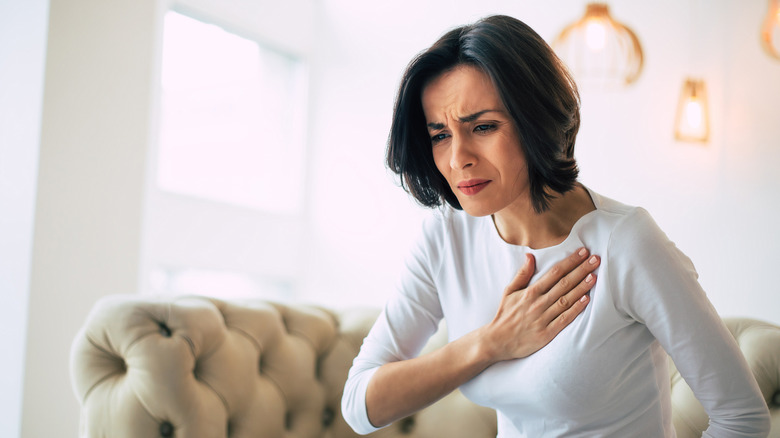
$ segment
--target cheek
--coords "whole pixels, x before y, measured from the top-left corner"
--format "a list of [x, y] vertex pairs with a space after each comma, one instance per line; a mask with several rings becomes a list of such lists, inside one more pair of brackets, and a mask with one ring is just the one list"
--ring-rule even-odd
[[517, 174], [522, 179], [527, 179], [527, 163], [524, 155], [519, 146], [515, 146], [512, 142], [508, 147], [503, 148], [502, 153], [499, 157], [499, 163], [504, 163], [504, 168], [512, 174]]
[[433, 156], [434, 162], [439, 172], [446, 177], [448, 176], [449, 166], [449, 158], [445, 151], [440, 148], [433, 148]]

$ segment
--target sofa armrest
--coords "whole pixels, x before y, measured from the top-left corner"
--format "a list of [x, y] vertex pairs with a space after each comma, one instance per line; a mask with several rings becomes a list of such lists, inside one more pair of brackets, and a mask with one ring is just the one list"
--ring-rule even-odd
[[[724, 322], [734, 337], [758, 383], [770, 411], [772, 426], [770, 437], [780, 438], [780, 327], [761, 321], [745, 318], [724, 318]], [[690, 388], [680, 375], [670, 358], [670, 369], [672, 397], [673, 422], [679, 438], [700, 438], [703, 430], [708, 427], [709, 418]]]

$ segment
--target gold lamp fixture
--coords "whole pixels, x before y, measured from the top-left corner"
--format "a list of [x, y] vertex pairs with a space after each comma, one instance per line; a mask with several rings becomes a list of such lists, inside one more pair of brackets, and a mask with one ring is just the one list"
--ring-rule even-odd
[[593, 81], [609, 84], [627, 85], [637, 81], [643, 66], [643, 52], [639, 41], [635, 33], [625, 25], [613, 19], [606, 3], [589, 3], [586, 7], [585, 16], [562, 30], [553, 43], [553, 47], [570, 69], [578, 80]]
[[761, 33], [762, 44], [769, 55], [777, 59], [780, 59], [780, 0], [769, 0], [769, 9]]
[[677, 110], [675, 122], [675, 138], [680, 141], [699, 142], [707, 142], [709, 138], [709, 116], [706, 87], [704, 81], [700, 79], [687, 78], [684, 83]]

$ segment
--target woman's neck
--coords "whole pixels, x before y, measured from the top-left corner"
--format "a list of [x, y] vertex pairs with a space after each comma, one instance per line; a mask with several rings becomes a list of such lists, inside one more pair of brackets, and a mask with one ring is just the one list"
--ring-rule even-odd
[[557, 245], [564, 241], [577, 221], [588, 212], [595, 210], [595, 206], [587, 190], [582, 186], [577, 184], [574, 189], [562, 195], [558, 195], [550, 201], [550, 208], [542, 213], [536, 213], [531, 202], [530, 195], [517, 200], [515, 203], [492, 215], [495, 226], [501, 238], [509, 244], [525, 246], [534, 249], [538, 249]]

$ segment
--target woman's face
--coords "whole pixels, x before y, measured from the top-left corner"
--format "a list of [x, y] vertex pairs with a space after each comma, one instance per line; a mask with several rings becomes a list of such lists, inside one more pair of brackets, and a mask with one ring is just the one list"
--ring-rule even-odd
[[497, 213], [516, 203], [530, 203], [526, 162], [520, 144], [517, 130], [489, 77], [475, 66], [462, 65], [439, 76], [423, 89], [422, 104], [431, 141], [434, 160], [438, 169], [448, 182], [464, 210], [472, 216], [483, 216]]

